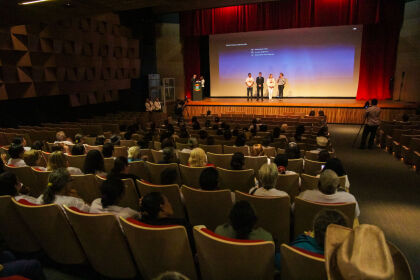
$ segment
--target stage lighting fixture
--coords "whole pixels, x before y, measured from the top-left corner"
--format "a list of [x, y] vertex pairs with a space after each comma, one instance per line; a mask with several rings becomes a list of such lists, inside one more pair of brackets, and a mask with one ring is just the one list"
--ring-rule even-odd
[[356, 27], [351, 28], [354, 30], [355, 30], [359, 29]]
[[28, 1], [17, 3], [20, 5], [28, 5], [40, 3], [45, 2], [52, 1], [50, 0], [34, 0], [32, 1]]

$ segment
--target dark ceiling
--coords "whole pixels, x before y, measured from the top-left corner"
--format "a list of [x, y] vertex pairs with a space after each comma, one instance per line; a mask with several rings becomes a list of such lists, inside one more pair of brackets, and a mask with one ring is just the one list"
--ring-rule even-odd
[[125, 11], [129, 10], [148, 9], [152, 10], [156, 14], [164, 14], [189, 10], [204, 8], [218, 7], [236, 5], [249, 3], [268, 2], [260, 0], [235, 0], [231, 1], [225, 0], [51, 0], [47, 2], [23, 6], [17, 4], [25, 0], [0, 0], [0, 25], [15, 25], [36, 22], [49, 22], [71, 17], [79, 17], [111, 12]]

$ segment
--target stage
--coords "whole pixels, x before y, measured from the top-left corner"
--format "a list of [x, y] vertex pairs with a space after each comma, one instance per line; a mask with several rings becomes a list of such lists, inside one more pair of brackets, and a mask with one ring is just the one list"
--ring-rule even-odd
[[[359, 124], [363, 122], [364, 112], [363, 108], [365, 101], [353, 99], [333, 98], [286, 98], [281, 100], [277, 99], [260, 101], [254, 99], [249, 101], [245, 98], [206, 98], [201, 101], [188, 101], [184, 112], [187, 117], [197, 116], [203, 114], [210, 110], [212, 114], [243, 114], [268, 116], [277, 115], [307, 115], [311, 110], [315, 110], [317, 115], [319, 110], [323, 110], [329, 123]], [[389, 100], [380, 100], [378, 106], [382, 109], [381, 116], [381, 120], [393, 120], [395, 115], [399, 115], [405, 113], [414, 114], [416, 109], [416, 103], [401, 102]]]

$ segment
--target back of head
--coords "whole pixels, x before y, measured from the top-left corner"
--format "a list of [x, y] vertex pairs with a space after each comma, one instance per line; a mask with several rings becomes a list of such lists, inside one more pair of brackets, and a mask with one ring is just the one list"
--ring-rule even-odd
[[102, 184], [100, 188], [101, 194], [101, 203], [103, 208], [105, 208], [112, 205], [116, 205], [123, 195], [125, 190], [125, 188], [124, 184], [122, 180], [115, 177], [111, 177], [106, 179]]
[[167, 135], [164, 135], [161, 142], [161, 148], [163, 149], [167, 147], [171, 147], [175, 148], [175, 145], [172, 137], [167, 137]]
[[24, 146], [24, 142], [25, 142], [23, 137], [21, 136], [16, 136], [12, 141], [13, 144], [20, 145]]
[[154, 219], [158, 218], [159, 212], [161, 211], [161, 207], [164, 203], [164, 199], [161, 193], [159, 192], [152, 192], [147, 194], [143, 197], [141, 201], [140, 210], [142, 214], [143, 217], [147, 219]]
[[51, 171], [54, 170], [61, 168], [67, 168], [68, 166], [68, 162], [66, 156], [61, 151], [57, 151], [52, 153], [51, 153], [49, 157], [47, 166], [47, 170]]
[[175, 150], [171, 147], [166, 147], [162, 150], [163, 154], [163, 160], [167, 163], [175, 162]]
[[318, 245], [322, 248], [324, 248], [325, 235], [327, 227], [331, 224], [341, 225], [347, 227], [348, 223], [346, 216], [341, 211], [335, 210], [322, 210], [318, 212], [314, 219], [313, 228], [316, 240]]
[[311, 110], [309, 114], [309, 116], [315, 116], [315, 111], [313, 110]]
[[318, 113], [319, 116], [325, 116], [325, 114], [323, 110], [320, 110]]
[[104, 145], [105, 141], [105, 136], [101, 135], [100, 135], [96, 137], [95, 142], [94, 144], [98, 146], [100, 145]]
[[249, 235], [252, 231], [254, 227], [257, 222], [257, 217], [252, 207], [249, 202], [245, 201], [237, 201], [234, 205], [229, 215], [230, 224], [231, 224], [236, 233], [236, 239], [248, 239]]
[[280, 128], [282, 132], [286, 132], [288, 127], [289, 126], [285, 123], [283, 123]]
[[326, 170], [325, 170], [321, 173], [318, 185], [318, 189], [324, 194], [329, 195], [334, 194], [339, 186], [340, 182], [340, 181], [337, 175], [333, 170], [328, 169]]
[[241, 147], [239, 146], [244, 146], [246, 142], [246, 138], [244, 134], [242, 133], [238, 135], [235, 142], [235, 146]]
[[194, 137], [190, 137], [187, 142], [187, 143], [190, 147], [191, 149], [195, 148], [198, 144], [198, 142], [196, 138]]
[[104, 158], [108, 158], [113, 156], [114, 149], [114, 145], [111, 143], [106, 143], [103, 145], [102, 152]]
[[0, 196], [7, 195], [14, 196], [18, 195], [18, 190], [17, 192], [16, 186], [18, 182], [16, 175], [10, 172], [5, 172], [0, 174]]
[[204, 150], [200, 148], [195, 148], [191, 151], [190, 156], [188, 162], [191, 167], [202, 167], [207, 165], [207, 156]]
[[71, 150], [71, 154], [74, 155], [84, 155], [85, 153], [85, 148], [83, 144], [77, 144], [73, 146]]
[[30, 151], [25, 151], [24, 154], [23, 158], [26, 164], [26, 165], [31, 166], [37, 166], [38, 163], [40, 158], [40, 151], [36, 150], [28, 150]]
[[49, 176], [48, 180], [48, 184], [46, 189], [43, 195], [43, 203], [46, 204], [53, 203], [55, 200], [55, 195], [59, 193], [65, 189], [71, 178], [69, 173], [66, 169], [62, 168], [58, 168], [60, 169], [53, 170]]
[[285, 154], [277, 154], [274, 160], [274, 162], [278, 168], [279, 167], [281, 166], [287, 168], [288, 164], [288, 156]]
[[64, 131], [58, 131], [56, 134], [56, 140], [59, 141], [65, 141], [66, 139], [66, 133], [65, 135]]
[[260, 144], [254, 144], [251, 148], [251, 156], [262, 156], [264, 153], [263, 146]]
[[242, 170], [245, 163], [245, 161], [244, 154], [241, 152], [235, 152], [232, 156], [230, 166], [232, 170]]
[[78, 133], [74, 136], [74, 142], [75, 144], [79, 144], [83, 143], [83, 135]]
[[55, 152], [59, 152], [57, 151], [64, 152], [64, 146], [61, 144], [58, 143], [53, 145], [52, 144], [51, 149], [50, 147], [52, 153]]
[[281, 129], [279, 127], [275, 127], [273, 130], [272, 135], [273, 138], [277, 138], [279, 137], [281, 133]]
[[174, 168], [167, 168], [163, 170], [160, 175], [161, 183], [162, 185], [166, 185], [177, 184], [177, 170]]
[[114, 165], [112, 169], [111, 168], [110, 176], [117, 175], [124, 173], [124, 172], [128, 166], [128, 161], [126, 157], [120, 156], [121, 157], [117, 157], [114, 161]]
[[98, 171], [102, 171], [102, 173], [105, 169], [104, 166], [104, 159], [100, 151], [96, 150], [90, 150], [87, 154], [85, 160], [83, 168], [83, 172], [86, 174], [94, 174]]
[[135, 160], [140, 159], [141, 157], [141, 151], [139, 146], [133, 146], [128, 149], [128, 158]]
[[371, 104], [373, 105], [371, 106], [376, 106], [378, 104], [378, 100], [376, 99], [372, 99]]
[[218, 188], [218, 179], [219, 177], [217, 169], [212, 167], [208, 167], [201, 172], [199, 179], [200, 188], [204, 190], [217, 190]]
[[189, 278], [178, 272], [172, 271], [167, 271], [169, 272], [165, 272], [159, 275], [158, 277], [154, 278], [154, 280], [189, 280]]
[[42, 141], [38, 140], [37, 140], [33, 142], [31, 148], [31, 149], [36, 150], [40, 150], [38, 151], [42, 150], [42, 149], [44, 145]]
[[259, 180], [264, 188], [267, 189], [275, 188], [278, 177], [278, 171], [277, 166], [273, 163], [269, 164], [265, 163], [260, 168], [258, 172], [259, 178]]
[[16, 159], [21, 157], [22, 156], [23, 156], [24, 151], [24, 147], [20, 144], [16, 144], [12, 143], [9, 148], [8, 151], [9, 156], [13, 159]]
[[318, 161], [321, 162], [325, 162], [331, 158], [330, 153], [329, 154], [328, 150], [324, 149], [320, 151], [318, 155]]
[[289, 159], [298, 159], [302, 156], [300, 154], [300, 150], [299, 148], [295, 142], [290, 142], [285, 152]]
[[346, 175], [346, 173], [343, 166], [341, 162], [338, 158], [331, 158], [327, 160], [325, 166], [324, 165], [324, 170], [325, 170], [329, 169], [334, 171], [339, 177]]

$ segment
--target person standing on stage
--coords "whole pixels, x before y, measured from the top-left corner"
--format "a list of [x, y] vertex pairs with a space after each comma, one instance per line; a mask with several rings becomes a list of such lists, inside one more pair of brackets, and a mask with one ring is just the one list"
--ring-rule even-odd
[[156, 112], [161, 112], [162, 110], [162, 106], [160, 102], [158, 97], [157, 96], [154, 100], [153, 105], [155, 113]]
[[248, 101], [250, 97], [252, 101], [253, 93], [254, 79], [252, 77], [251, 73], [248, 73], [248, 76], [245, 82], [245, 83], [247, 87], [247, 99]]
[[275, 79], [274, 79], [272, 74], [270, 74], [268, 79], [267, 82], [268, 92], [269, 100], [272, 100], [273, 91], [276, 83]]
[[281, 72], [277, 80], [279, 94], [279, 98], [282, 99], [283, 97], [283, 93], [286, 82], [286, 79], [284, 78], [284, 74], [282, 73]]
[[366, 122], [366, 126], [365, 124], [364, 128], [360, 145], [359, 149], [364, 149], [368, 135], [369, 134], [370, 134], [368, 142], [368, 149], [372, 149], [374, 143], [374, 139], [376, 134], [376, 130], [380, 124], [380, 115], [381, 111], [379, 107], [377, 107], [378, 102], [377, 99], [372, 99], [371, 106], [366, 108], [365, 116]]
[[147, 98], [145, 104], [146, 113], [147, 112], [152, 112], [154, 107], [152, 102], [151, 102], [149, 98]]
[[195, 74], [193, 74], [193, 76], [191, 80], [191, 94], [192, 94], [194, 90], [194, 86], [197, 79], [197, 75]]
[[262, 102], [264, 97], [263, 95], [264, 81], [264, 77], [262, 77], [262, 73], [260, 71], [259, 74], [257, 78], [256, 77], [257, 91], [257, 100], [258, 102], [260, 96], [262, 100]]
[[204, 97], [205, 95], [205, 81], [203, 76], [200, 76], [201, 87], [203, 95]]

